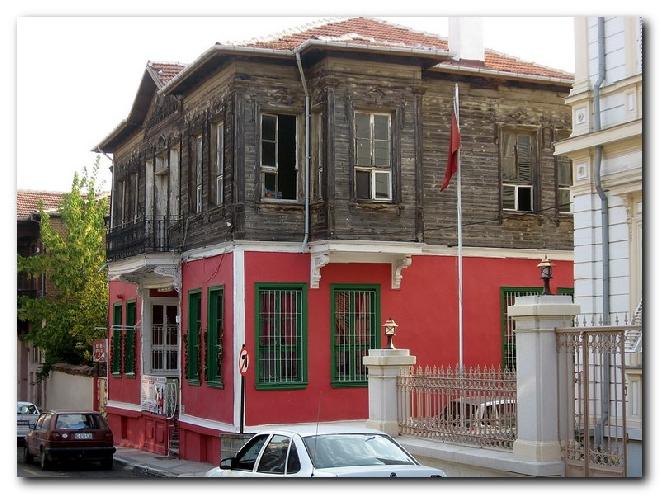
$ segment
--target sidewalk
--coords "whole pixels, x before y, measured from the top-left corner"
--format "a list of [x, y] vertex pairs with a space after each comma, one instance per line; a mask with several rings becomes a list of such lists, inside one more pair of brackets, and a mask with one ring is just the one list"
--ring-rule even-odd
[[159, 477], [203, 477], [206, 472], [217, 465], [211, 464], [184, 460], [169, 457], [136, 449], [121, 447], [116, 447], [116, 451], [114, 457], [115, 465], [127, 469], [142, 473], [148, 476]]

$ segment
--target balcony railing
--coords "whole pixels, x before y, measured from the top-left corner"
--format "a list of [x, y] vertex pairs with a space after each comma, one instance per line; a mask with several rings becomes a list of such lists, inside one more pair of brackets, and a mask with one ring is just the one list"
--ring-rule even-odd
[[116, 260], [136, 255], [157, 252], [176, 252], [180, 250], [181, 242], [179, 217], [157, 217], [146, 219], [139, 219], [133, 222], [116, 226], [108, 230], [106, 239], [108, 260]]

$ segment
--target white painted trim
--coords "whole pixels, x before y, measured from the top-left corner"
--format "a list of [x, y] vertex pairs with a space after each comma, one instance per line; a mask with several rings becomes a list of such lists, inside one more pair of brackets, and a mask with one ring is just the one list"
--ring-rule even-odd
[[181, 423], [192, 425], [200, 426], [205, 428], [217, 430], [225, 432], [236, 432], [237, 430], [235, 426], [227, 423], [201, 418], [194, 416], [186, 414], [180, 414], [178, 420]]
[[207, 258], [231, 252], [239, 248], [244, 251], [259, 252], [306, 253], [299, 242], [279, 241], [247, 241], [239, 240], [237, 241], [228, 241], [190, 250], [181, 254], [182, 261], [189, 261]]
[[641, 139], [642, 133], [642, 118], [636, 120], [624, 123], [598, 131], [570, 138], [556, 143], [554, 155], [567, 155], [570, 157], [577, 152], [600, 145], [611, 145], [615, 142], [630, 139], [637, 138]]
[[[232, 366], [235, 366], [243, 344], [247, 344], [245, 341], [245, 299], [246, 295], [245, 284], [245, 268], [244, 249], [237, 245], [234, 250], [233, 257], [233, 320], [234, 324], [233, 335], [233, 345]], [[238, 428], [240, 424], [240, 407], [241, 375], [236, 368], [233, 368], [234, 414], [234, 427]], [[249, 350], [253, 346], [247, 346]]]
[[113, 408], [125, 410], [130, 411], [142, 412], [141, 405], [137, 404], [128, 403], [112, 400], [108, 400], [106, 405]]
[[108, 262], [108, 280], [112, 280], [116, 279], [122, 275], [127, 273], [131, 273], [147, 266], [168, 265], [175, 265], [179, 263], [180, 259], [180, 255], [173, 253], [157, 253], [153, 254], [143, 254], [134, 256], [117, 261]]

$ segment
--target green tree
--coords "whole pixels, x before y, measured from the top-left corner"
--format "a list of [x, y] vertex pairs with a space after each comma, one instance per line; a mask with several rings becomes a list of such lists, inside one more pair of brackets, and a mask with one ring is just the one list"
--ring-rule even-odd
[[99, 166], [98, 158], [90, 175], [85, 167], [81, 176], [75, 173], [70, 193], [65, 194], [58, 211], [62, 226], [55, 225], [47, 213], [39, 206], [41, 240], [43, 247], [41, 253], [28, 257], [18, 257], [18, 271], [37, 276], [45, 273], [51, 289], [46, 298], [21, 297], [18, 302], [18, 317], [31, 323], [26, 339], [45, 351], [45, 364], [42, 369], [42, 375], [47, 375], [53, 363], [62, 362], [73, 364], [91, 363], [92, 340], [105, 337], [105, 330], [96, 330], [106, 326], [108, 293], [104, 219], [108, 206], [107, 197], [100, 197], [96, 182]]

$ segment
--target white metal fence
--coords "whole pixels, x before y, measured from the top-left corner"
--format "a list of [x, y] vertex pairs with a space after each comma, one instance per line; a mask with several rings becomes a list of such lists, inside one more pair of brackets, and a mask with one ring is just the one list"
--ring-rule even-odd
[[475, 367], [461, 370], [457, 367], [441, 368], [434, 367], [416, 368], [412, 367], [398, 378], [398, 413], [400, 430], [402, 434], [431, 438], [448, 442], [491, 448], [512, 449], [517, 435], [516, 416], [517, 410], [516, 373], [500, 369]]

